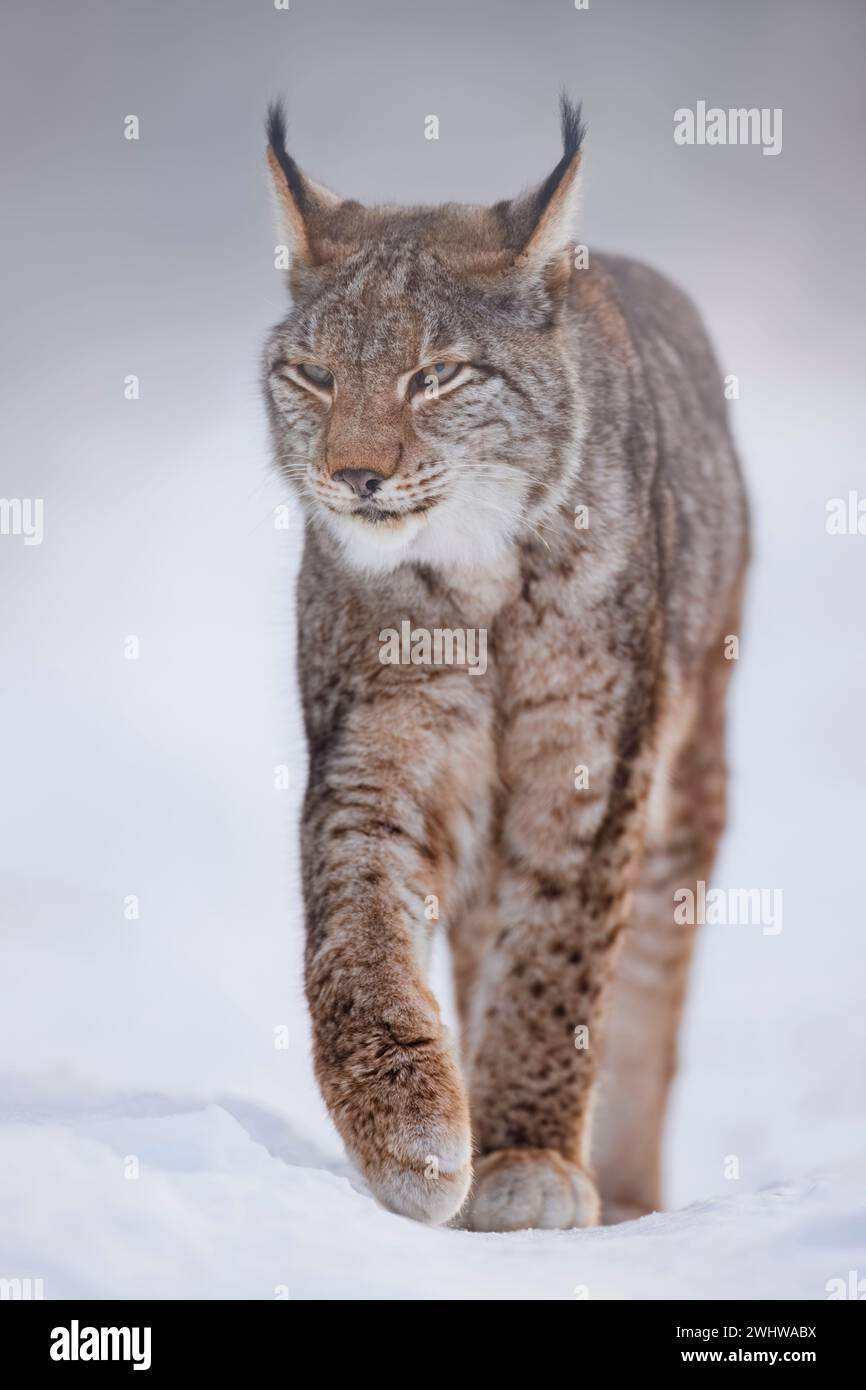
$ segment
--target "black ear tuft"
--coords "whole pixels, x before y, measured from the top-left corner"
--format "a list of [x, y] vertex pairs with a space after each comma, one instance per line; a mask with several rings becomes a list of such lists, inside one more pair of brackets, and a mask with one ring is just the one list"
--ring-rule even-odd
[[285, 109], [282, 101], [278, 99], [269, 103], [267, 110], [266, 125], [266, 130], [268, 141], [278, 158], [285, 153], [286, 124]]
[[563, 91], [560, 95], [561, 128], [563, 145], [563, 158], [569, 162], [580, 151], [586, 131], [586, 127], [581, 117], [581, 103], [576, 105], [571, 102], [567, 94]]
[[534, 200], [534, 216], [539, 217], [555, 194], [564, 176], [580, 150], [585, 132], [585, 126], [581, 118], [581, 104], [574, 105], [563, 91], [560, 97], [561, 126], [563, 145], [563, 155], [552, 172], [538, 190]]
[[286, 119], [284, 106], [280, 99], [270, 103], [267, 109], [266, 130], [270, 147], [284, 174], [290, 191], [299, 209], [303, 213], [306, 202], [306, 189], [302, 174], [296, 163], [286, 151]]

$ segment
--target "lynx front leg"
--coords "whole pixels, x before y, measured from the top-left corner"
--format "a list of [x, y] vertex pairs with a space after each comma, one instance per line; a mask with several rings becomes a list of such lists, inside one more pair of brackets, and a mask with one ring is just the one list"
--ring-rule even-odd
[[[646, 678], [624, 671], [605, 675], [581, 698], [567, 697], [559, 711], [526, 709], [512, 722], [503, 759], [508, 800], [501, 824], [496, 934], [473, 1010], [470, 1091], [474, 1138], [479, 1153], [474, 1188], [464, 1217], [470, 1229], [505, 1231], [535, 1226], [556, 1228], [596, 1224], [600, 1217], [598, 1193], [588, 1171], [592, 1095], [600, 1046], [603, 1005], [640, 860], [655, 702]], [[567, 751], [588, 749], [589, 787], [575, 791]], [[618, 711], [603, 739], [599, 717], [601, 688], [606, 711]]]
[[434, 894], [445, 910], [459, 873], [462, 849], [472, 838], [472, 785], [483, 774], [485, 743], [478, 735], [478, 717], [466, 718], [466, 678], [438, 672], [408, 681], [388, 690], [384, 674], [375, 701], [359, 701], [313, 746], [303, 837], [307, 925], [306, 986], [313, 1023], [315, 1067], [321, 1090], [340, 1134], [379, 1200], [392, 1211], [433, 1223], [447, 1220], [460, 1208], [469, 1186], [471, 1149], [468, 1108], [460, 1074], [436, 1002], [423, 980], [431, 925], [425, 918], [425, 900]]

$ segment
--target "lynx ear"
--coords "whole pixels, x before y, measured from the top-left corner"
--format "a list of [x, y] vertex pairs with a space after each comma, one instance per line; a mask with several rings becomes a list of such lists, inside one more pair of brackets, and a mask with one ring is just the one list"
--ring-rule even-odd
[[323, 218], [337, 209], [342, 201], [336, 194], [307, 178], [287, 152], [285, 146], [286, 126], [284, 109], [280, 101], [269, 105], [266, 126], [268, 137], [267, 156], [283, 235], [287, 239], [292, 265], [308, 267], [318, 263], [316, 243], [322, 231]]
[[518, 269], [544, 269], [549, 288], [554, 289], [568, 281], [572, 267], [572, 253], [570, 244], [576, 216], [582, 143], [585, 132], [580, 105], [574, 106], [563, 93], [560, 100], [563, 155], [553, 171], [538, 189], [509, 205], [508, 219], [512, 227], [512, 242], [518, 249], [515, 264]]

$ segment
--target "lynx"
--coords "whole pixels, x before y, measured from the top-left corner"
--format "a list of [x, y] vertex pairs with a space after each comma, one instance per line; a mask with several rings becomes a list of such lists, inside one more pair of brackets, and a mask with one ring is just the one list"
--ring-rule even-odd
[[[748, 539], [743, 487], [726, 417], [721, 375], [695, 309], [678, 289], [641, 263], [591, 252], [578, 269], [572, 240], [583, 134], [580, 110], [562, 98], [563, 156], [537, 189], [493, 206], [365, 207], [310, 180], [287, 152], [283, 108], [270, 108], [268, 159], [290, 261], [291, 310], [267, 339], [263, 375], [277, 467], [299, 496], [308, 523], [298, 586], [299, 668], [310, 762], [301, 836], [306, 928], [305, 974], [318, 1082], [338, 1132], [378, 1200], [394, 1213], [478, 1231], [580, 1227], [638, 1216], [660, 1206], [660, 1140], [695, 929], [674, 922], [674, 892], [708, 881], [725, 815], [726, 636], [737, 632]], [[380, 660], [380, 634], [411, 629], [486, 632], [486, 668]], [[425, 980], [433, 931], [448, 933], [460, 1022], [458, 1047]]]

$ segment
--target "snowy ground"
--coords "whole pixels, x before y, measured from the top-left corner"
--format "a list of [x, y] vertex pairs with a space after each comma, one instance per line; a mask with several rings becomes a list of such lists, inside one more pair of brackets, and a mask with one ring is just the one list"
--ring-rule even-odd
[[[822, 1298], [827, 1278], [863, 1264], [866, 1222], [861, 1199], [864, 1172], [805, 1177], [752, 1192], [723, 1196], [617, 1228], [486, 1236], [420, 1227], [379, 1210], [346, 1167], [320, 1156], [278, 1116], [229, 1097], [210, 1102], [156, 1095], [38, 1090], [28, 1085], [19, 1111], [13, 1087], [3, 1098], [3, 1220], [5, 1267], [42, 1272], [48, 1296], [181, 1298], [621, 1299], [634, 1298]], [[134, 1153], [141, 1163], [141, 1178], [125, 1179], [121, 1170]]]

